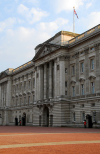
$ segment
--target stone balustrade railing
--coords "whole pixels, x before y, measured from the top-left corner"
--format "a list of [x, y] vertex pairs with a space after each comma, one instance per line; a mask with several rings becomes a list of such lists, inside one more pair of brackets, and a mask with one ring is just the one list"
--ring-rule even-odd
[[80, 35], [68, 41], [63, 42], [62, 45], [66, 45], [69, 44], [69, 45], [73, 43], [75, 43], [75, 41], [79, 40], [85, 37], [86, 36], [87, 36], [92, 33], [95, 32], [95, 31], [100, 29], [100, 25], [97, 25], [97, 26], [89, 30], [84, 33], [83, 33]]

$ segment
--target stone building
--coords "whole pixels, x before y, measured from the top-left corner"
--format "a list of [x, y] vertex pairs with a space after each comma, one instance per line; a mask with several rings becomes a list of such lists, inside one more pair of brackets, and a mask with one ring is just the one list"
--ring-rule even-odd
[[61, 31], [51, 38], [43, 43], [38, 45], [35, 49], [35, 55], [32, 60], [15, 69], [10, 68], [0, 73], [0, 125], [15, 125], [15, 120], [21, 120], [23, 125], [44, 126], [76, 126], [82, 127], [84, 119], [85, 119], [87, 114], [91, 115], [95, 127], [99, 126], [100, 116], [100, 25], [96, 26], [80, 35], [75, 33], [65, 31]]

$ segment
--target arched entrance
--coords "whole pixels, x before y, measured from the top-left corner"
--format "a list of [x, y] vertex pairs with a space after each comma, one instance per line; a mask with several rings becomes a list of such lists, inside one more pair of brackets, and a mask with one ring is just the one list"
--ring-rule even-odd
[[25, 126], [26, 124], [26, 113], [24, 111], [22, 119], [22, 126]]
[[45, 106], [43, 112], [43, 126], [44, 126], [48, 127], [49, 125], [49, 110], [47, 106]]

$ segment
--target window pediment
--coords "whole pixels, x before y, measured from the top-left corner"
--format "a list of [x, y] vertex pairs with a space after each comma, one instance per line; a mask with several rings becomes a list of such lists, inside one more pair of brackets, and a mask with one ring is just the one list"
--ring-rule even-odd
[[97, 77], [93, 75], [90, 75], [89, 78], [91, 80], [95, 79]]
[[80, 82], [84, 82], [85, 80], [86, 79], [81, 77], [79, 80]]

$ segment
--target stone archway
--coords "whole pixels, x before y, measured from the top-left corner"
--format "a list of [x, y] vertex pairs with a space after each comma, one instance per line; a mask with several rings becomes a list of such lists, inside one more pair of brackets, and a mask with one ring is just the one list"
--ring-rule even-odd
[[43, 126], [44, 126], [48, 127], [49, 125], [49, 109], [46, 105], [43, 110]]

